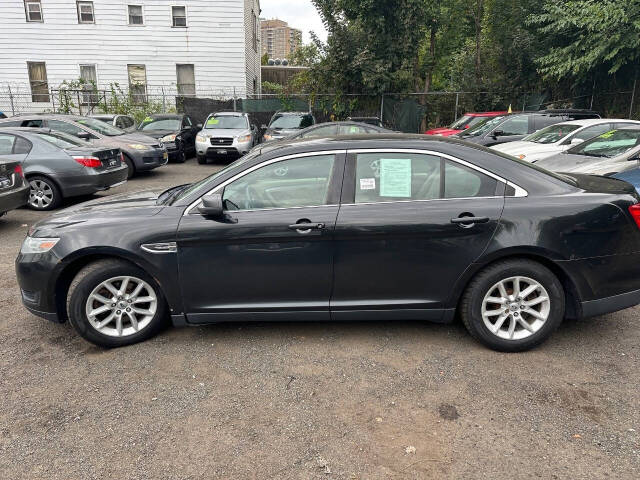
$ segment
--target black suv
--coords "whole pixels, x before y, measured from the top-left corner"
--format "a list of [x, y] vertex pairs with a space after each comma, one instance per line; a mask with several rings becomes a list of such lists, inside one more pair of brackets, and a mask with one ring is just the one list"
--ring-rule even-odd
[[529, 134], [551, 125], [567, 121], [600, 118], [599, 114], [590, 110], [568, 109], [554, 109], [531, 112], [523, 112], [508, 114], [490, 119], [490, 120], [475, 127], [470, 128], [454, 136], [473, 143], [489, 147], [498, 144], [520, 140]]
[[262, 125], [264, 132], [262, 139], [263, 142], [282, 139], [296, 133], [301, 130], [310, 126], [314, 125], [316, 121], [313, 115], [309, 112], [276, 112], [272, 117], [268, 126]]

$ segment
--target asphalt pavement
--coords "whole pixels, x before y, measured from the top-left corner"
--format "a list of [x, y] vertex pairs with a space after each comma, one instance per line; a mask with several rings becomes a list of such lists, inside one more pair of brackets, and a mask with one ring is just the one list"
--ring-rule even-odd
[[[565, 322], [546, 344], [528, 353], [504, 354], [490, 351], [469, 338], [461, 324], [441, 325], [418, 322], [237, 323], [188, 328], [170, 328], [146, 343], [113, 350], [100, 349], [79, 338], [68, 324], [58, 325], [32, 316], [22, 306], [12, 263], [29, 226], [47, 214], [20, 209], [0, 219], [0, 479], [21, 479], [421, 479], [640, 478], [640, 307], [588, 320]], [[140, 176], [104, 195], [189, 183], [217, 170], [221, 165], [198, 165], [193, 159], [184, 164], [173, 164]]]

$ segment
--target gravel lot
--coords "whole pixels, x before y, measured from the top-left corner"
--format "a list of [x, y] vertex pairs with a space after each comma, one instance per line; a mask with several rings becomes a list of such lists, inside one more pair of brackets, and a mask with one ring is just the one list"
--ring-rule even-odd
[[[0, 218], [0, 479], [192, 479], [201, 478], [276, 479], [557, 478], [640, 478], [640, 346], [639, 308], [579, 322], [565, 322], [548, 343], [529, 353], [499, 355], [472, 341], [460, 324], [438, 325], [416, 322], [228, 324], [168, 330], [149, 342], [115, 350], [100, 350], [76, 336], [70, 326], [50, 323], [28, 314], [21, 305], [12, 262], [28, 227], [45, 215], [22, 209]], [[136, 178], [113, 193], [190, 182], [220, 167], [201, 166], [192, 160], [183, 165], [171, 165]]]

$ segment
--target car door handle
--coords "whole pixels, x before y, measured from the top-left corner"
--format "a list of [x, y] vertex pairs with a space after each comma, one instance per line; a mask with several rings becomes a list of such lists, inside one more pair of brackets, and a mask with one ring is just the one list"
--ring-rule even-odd
[[466, 224], [487, 223], [490, 221], [489, 217], [474, 217], [464, 216], [466, 217], [461, 217], [453, 218], [449, 221], [454, 224], [461, 224], [465, 225]]
[[325, 223], [318, 223], [302, 222], [294, 224], [288, 226], [289, 229], [293, 230], [302, 231], [306, 232], [312, 230], [321, 230], [325, 228]]

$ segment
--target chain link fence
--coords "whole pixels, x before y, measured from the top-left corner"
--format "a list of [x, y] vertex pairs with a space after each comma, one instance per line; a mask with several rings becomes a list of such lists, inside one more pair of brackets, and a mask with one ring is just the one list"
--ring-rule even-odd
[[491, 92], [440, 92], [368, 95], [339, 95], [333, 94], [291, 95], [281, 94], [237, 95], [234, 90], [210, 91], [198, 89], [196, 95], [182, 96], [175, 87], [148, 87], [130, 92], [119, 87], [107, 89], [85, 88], [78, 89], [52, 88], [45, 93], [32, 94], [29, 85], [0, 86], [0, 111], [9, 116], [33, 113], [71, 113], [85, 115], [96, 113], [129, 114], [140, 120], [149, 114], [178, 112], [190, 114], [198, 123], [202, 123], [210, 113], [220, 111], [236, 111], [248, 113], [257, 126], [268, 124], [271, 117], [277, 111], [311, 111], [318, 122], [341, 120], [351, 117], [378, 117], [388, 129], [416, 134], [432, 127], [448, 125], [466, 112], [481, 111], [506, 110], [510, 107], [514, 111], [554, 108], [591, 108], [605, 117], [629, 118], [640, 119], [640, 105], [635, 90], [612, 92], [595, 91], [591, 94], [561, 99], [549, 99], [543, 94], [529, 94], [521, 96]]

